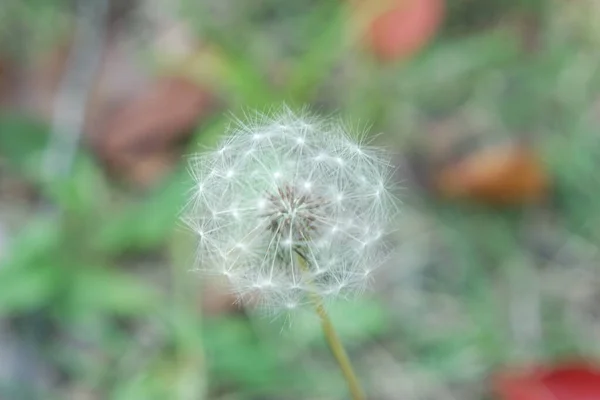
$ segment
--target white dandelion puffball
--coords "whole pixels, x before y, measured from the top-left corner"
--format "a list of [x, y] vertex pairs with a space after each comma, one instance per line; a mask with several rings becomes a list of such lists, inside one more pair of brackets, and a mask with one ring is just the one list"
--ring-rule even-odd
[[215, 150], [194, 158], [191, 169], [196, 182], [184, 221], [196, 232], [199, 242], [199, 264], [201, 270], [216, 272], [225, 276], [241, 300], [252, 298], [272, 309], [293, 308], [306, 302], [311, 295], [318, 295], [326, 300], [359, 292], [369, 280], [372, 271], [384, 261], [389, 253], [385, 238], [388, 226], [396, 211], [395, 201], [390, 191], [392, 172], [389, 162], [381, 151], [367, 146], [348, 134], [344, 127], [332, 121], [324, 121], [306, 114], [296, 114], [286, 108], [271, 115], [258, 115], [250, 122], [237, 122]]

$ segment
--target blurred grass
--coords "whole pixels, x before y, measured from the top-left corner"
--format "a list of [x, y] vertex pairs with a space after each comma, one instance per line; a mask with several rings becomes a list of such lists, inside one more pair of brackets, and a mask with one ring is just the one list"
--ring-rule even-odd
[[[600, 349], [591, 339], [600, 325], [590, 313], [571, 294], [594, 284], [600, 221], [600, 207], [597, 198], [599, 61], [593, 39], [580, 30], [584, 22], [562, 21], [562, 2], [482, 1], [476, 6], [467, 1], [451, 1], [445, 31], [410, 62], [381, 66], [344, 38], [348, 10], [338, 1], [238, 3], [230, 0], [223, 3], [184, 1], [180, 15], [206, 41], [217, 47], [226, 67], [220, 81], [229, 110], [268, 107], [283, 101], [294, 106], [308, 104], [325, 113], [337, 111], [355, 124], [372, 123], [371, 131], [387, 133], [377, 139], [404, 156], [421, 143], [426, 133], [425, 122], [460, 114], [490, 138], [524, 138], [534, 141], [555, 184], [550, 202], [535, 208], [504, 211], [468, 204], [448, 204], [407, 181], [403, 192], [406, 209], [398, 227], [401, 246], [370, 299], [335, 307], [334, 316], [370, 391], [385, 398], [383, 381], [395, 380], [397, 372], [379, 361], [372, 365], [370, 356], [382, 347], [407, 378], [427, 372], [433, 383], [412, 396], [403, 385], [396, 388], [403, 398], [441, 398], [438, 389], [463, 385], [473, 386], [463, 398], [479, 398], [478, 386], [495, 367], [523, 358], [542, 359], [570, 354], [597, 355]], [[190, 184], [184, 159], [162, 183], [147, 193], [132, 193], [110, 180], [88, 149], [81, 149], [69, 177], [49, 184], [40, 177], [41, 153], [46, 147], [48, 126], [8, 111], [0, 114], [0, 181], [6, 176], [24, 183], [34, 199], [8, 197], [1, 202], [0, 221], [11, 237], [0, 270], [0, 363], [12, 372], [0, 374], [0, 398], [228, 399], [343, 398], [344, 389], [314, 325], [303, 316], [273, 323], [248, 312], [203, 318], [200, 309], [201, 279], [189, 273], [194, 261], [194, 245], [176, 222]], [[35, 4], [12, 8], [3, 16], [31, 26], [29, 39], [33, 44], [44, 38], [43, 48], [63, 33], [53, 30], [55, 18], [64, 18], [64, 8]], [[214, 143], [227, 123], [227, 115], [202, 123], [184, 153], [189, 154]], [[540, 26], [536, 51], [526, 50], [511, 18], [520, 14], [533, 15]], [[515, 326], [514, 304], [524, 309], [537, 302], [526, 323], [541, 324], [522, 334]], [[47, 204], [60, 210], [59, 215], [44, 211]]]

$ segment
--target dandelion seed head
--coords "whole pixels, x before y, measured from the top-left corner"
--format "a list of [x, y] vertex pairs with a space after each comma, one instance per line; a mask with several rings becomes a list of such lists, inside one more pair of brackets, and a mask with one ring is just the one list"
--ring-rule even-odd
[[273, 310], [293, 309], [304, 304], [308, 295], [314, 293], [327, 298], [343, 297], [362, 291], [370, 279], [371, 271], [384, 262], [390, 250], [385, 240], [388, 225], [397, 209], [390, 188], [391, 173], [389, 163], [382, 153], [351, 137], [341, 125], [305, 114], [296, 114], [285, 108], [276, 114], [256, 116], [232, 127], [215, 151], [196, 156], [192, 161], [191, 172], [196, 182], [192, 197], [185, 214], [185, 222], [197, 233], [200, 269], [206, 271], [218, 271], [229, 279], [232, 287], [242, 300], [258, 294], [261, 304]]

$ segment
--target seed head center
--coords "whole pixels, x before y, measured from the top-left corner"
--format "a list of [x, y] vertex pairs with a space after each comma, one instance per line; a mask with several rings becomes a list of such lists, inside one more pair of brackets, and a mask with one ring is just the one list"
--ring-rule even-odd
[[261, 216], [267, 218], [269, 230], [283, 239], [290, 239], [295, 242], [308, 240], [314, 237], [318, 230], [318, 224], [324, 203], [320, 198], [306, 190], [301, 190], [294, 186], [290, 185], [283, 185], [274, 192], [266, 195], [267, 203], [266, 212]]

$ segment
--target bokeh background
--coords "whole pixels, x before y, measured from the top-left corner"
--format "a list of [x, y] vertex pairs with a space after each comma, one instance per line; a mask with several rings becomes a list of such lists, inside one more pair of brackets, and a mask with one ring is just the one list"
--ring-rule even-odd
[[577, 358], [592, 360], [600, 354], [600, 278], [598, 271], [600, 228], [600, 141], [600, 2], [593, 0], [137, 0], [3, 0], [0, 9], [0, 399], [230, 399], [346, 399], [345, 386], [314, 321], [302, 314], [273, 320], [236, 304], [224, 285], [193, 273], [195, 240], [177, 220], [191, 185], [185, 157], [216, 143], [234, 114], [276, 108], [282, 103], [342, 118], [393, 153], [403, 206], [395, 228], [396, 251], [374, 280], [372, 290], [357, 301], [332, 305], [331, 313], [371, 399], [497, 399], [496, 376], [523, 366], [547, 364]]

